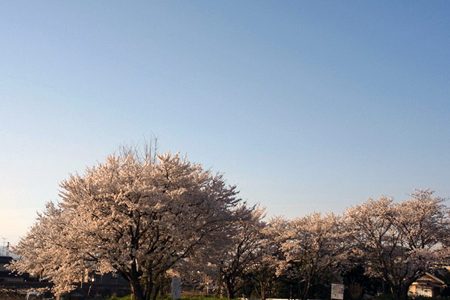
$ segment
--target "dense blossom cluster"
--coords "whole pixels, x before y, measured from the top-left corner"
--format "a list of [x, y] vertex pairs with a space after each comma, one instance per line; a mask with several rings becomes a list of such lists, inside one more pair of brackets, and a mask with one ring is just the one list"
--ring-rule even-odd
[[421, 275], [440, 264], [448, 263], [449, 229], [449, 211], [442, 200], [428, 190], [415, 192], [408, 201], [397, 203], [386, 197], [369, 201], [349, 209], [342, 215], [316, 213], [300, 218], [290, 220], [280, 217], [264, 222], [264, 210], [257, 207], [249, 207], [238, 198], [235, 186], [227, 186], [221, 175], [215, 175], [177, 155], [168, 154], [153, 156], [148, 153], [142, 157], [133, 150], [109, 157], [106, 162], [89, 169], [82, 175], [73, 175], [61, 184], [61, 201], [57, 204], [49, 203], [44, 213], [39, 215], [36, 223], [14, 249], [21, 258], [10, 266], [18, 272], [27, 272], [53, 282], [55, 293], [62, 294], [76, 288], [88, 274], [114, 272], [119, 274], [128, 281], [135, 299], [155, 299], [160, 289], [163, 279], [172, 274], [182, 275], [186, 279], [195, 277], [199, 285], [214, 286], [219, 294], [224, 289], [229, 298], [235, 298], [250, 283], [263, 300], [269, 293], [276, 277], [292, 278], [301, 283], [302, 291], [299, 296], [305, 299], [309, 296], [311, 287], [318, 282], [339, 280], [340, 274], [357, 265], [364, 268], [366, 275], [382, 279], [397, 299], [405, 299], [408, 286]]
[[99, 272], [117, 272], [130, 282], [130, 286], [136, 299], [148, 299], [155, 298], [159, 288], [158, 283], [168, 270], [175, 267], [178, 262], [207, 247], [212, 240], [221, 240], [229, 223], [238, 218], [244, 204], [237, 197], [235, 187], [227, 187], [221, 175], [213, 175], [197, 164], [193, 164], [177, 155], [166, 154], [155, 157], [149, 154], [141, 157], [135, 151], [126, 151], [118, 155], [111, 155], [106, 162], [87, 170], [83, 176], [74, 175], [61, 184], [61, 201], [56, 205], [50, 203], [26, 237], [21, 240], [14, 250], [22, 257], [12, 266], [16, 271], [36, 274], [53, 282], [55, 292], [59, 294], [69, 291], [82, 281], [86, 273]]
[[450, 232], [449, 213], [448, 208], [443, 205], [443, 199], [434, 196], [430, 190], [413, 192], [411, 199], [397, 204], [391, 198], [383, 197], [376, 201], [372, 200], [348, 210], [345, 214], [347, 226], [351, 235], [351, 248], [361, 261], [365, 262], [367, 273], [372, 276], [382, 278], [390, 287], [397, 299], [404, 299], [410, 284], [434, 266], [444, 263], [446, 258], [445, 253], [447, 246], [447, 240]]

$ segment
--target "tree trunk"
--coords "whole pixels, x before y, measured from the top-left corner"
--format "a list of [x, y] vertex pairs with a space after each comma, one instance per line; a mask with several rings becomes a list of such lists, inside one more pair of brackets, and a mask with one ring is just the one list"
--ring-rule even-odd
[[153, 282], [148, 279], [146, 279], [145, 286], [144, 294], [145, 298], [145, 300], [150, 300], [151, 298], [151, 292], [153, 288]]
[[265, 300], [266, 298], [266, 294], [265, 289], [266, 291], [264, 284], [261, 284], [261, 289], [260, 294], [261, 300]]
[[147, 300], [156, 300], [157, 297], [159, 292], [162, 285], [162, 280], [152, 279], [149, 277], [145, 277], [144, 282], [145, 280], [145, 284], [143, 290], [144, 299]]
[[146, 300], [156, 300], [157, 297], [160, 289], [161, 284], [160, 286], [159, 282], [158, 284], [153, 284], [149, 294], [151, 296]]
[[399, 285], [392, 288], [392, 294], [395, 299], [402, 300], [408, 300], [408, 290], [409, 286]]
[[310, 287], [310, 280], [308, 280], [310, 279], [306, 280], [304, 290], [303, 288], [303, 292], [302, 299], [305, 300], [308, 298], [309, 291]]
[[139, 280], [131, 280], [130, 282], [130, 286], [132, 294], [132, 299], [135, 300], [146, 300], [144, 292], [140, 283]]
[[228, 299], [234, 299], [236, 295], [234, 294], [236, 293], [234, 284], [230, 281], [232, 280], [226, 280], [226, 284], [227, 294]]

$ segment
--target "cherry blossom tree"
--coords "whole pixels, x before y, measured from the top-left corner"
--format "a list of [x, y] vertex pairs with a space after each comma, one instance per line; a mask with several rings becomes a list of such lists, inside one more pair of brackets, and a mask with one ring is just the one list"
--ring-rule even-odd
[[244, 279], [250, 269], [258, 264], [260, 251], [259, 247], [261, 234], [260, 231], [264, 224], [261, 219], [263, 214], [263, 210], [257, 207], [249, 207], [243, 202], [234, 212], [234, 219], [224, 225], [219, 233], [214, 240], [209, 241], [208, 247], [201, 248], [188, 258], [181, 261], [176, 267], [174, 271], [181, 275], [187, 284], [201, 290], [207, 290], [211, 292], [209, 288], [213, 288], [215, 293], [222, 295], [224, 291], [230, 298], [234, 298], [238, 291], [243, 289]]
[[[91, 261], [83, 258], [83, 254], [77, 251], [72, 244], [72, 239], [76, 240], [75, 233], [69, 231], [67, 219], [61, 208], [56, 206], [52, 203], [48, 203], [44, 212], [38, 215], [37, 222], [32, 227], [25, 238], [22, 238], [18, 245], [14, 248], [14, 252], [20, 255], [20, 259], [14, 262], [10, 267], [21, 273], [27, 273], [45, 280], [51, 280], [55, 286], [55, 293], [60, 294], [69, 291], [75, 288], [77, 283], [83, 282], [86, 274], [92, 266]], [[62, 239], [61, 236], [69, 236], [71, 239]]]
[[87, 169], [83, 175], [74, 174], [61, 183], [60, 202], [56, 205], [50, 204], [45, 213], [39, 216], [37, 222], [30, 231], [19, 243], [15, 250], [21, 259], [12, 266], [15, 271], [37, 273], [53, 282], [55, 293], [61, 294], [74, 288], [82, 279], [86, 272], [117, 272], [129, 282], [135, 300], [155, 299], [160, 287], [161, 278], [180, 261], [187, 258], [221, 236], [224, 226], [236, 218], [236, 212], [243, 202], [237, 197], [236, 187], [226, 185], [224, 178], [203, 169], [201, 165], [192, 163], [176, 154], [153, 155], [147, 151], [143, 156], [133, 150], [127, 150], [117, 154], [109, 156], [105, 162]]
[[262, 230], [264, 227], [264, 222], [261, 221], [264, 211], [258, 207], [241, 210], [240, 218], [233, 222], [227, 236], [228, 241], [224, 244], [218, 253], [219, 255], [215, 264], [219, 272], [220, 280], [224, 285], [226, 289], [228, 299], [232, 299], [236, 297], [238, 291], [242, 288], [244, 276], [248, 274], [252, 268], [254, 268], [260, 263], [262, 255], [263, 242]]
[[341, 223], [339, 217], [333, 214], [322, 215], [318, 213], [315, 213], [302, 218], [295, 219], [287, 223], [284, 232], [281, 232], [281, 250], [285, 258], [279, 261], [278, 270], [279, 274], [286, 274], [291, 277], [297, 278], [303, 282], [301, 299], [306, 299], [309, 295], [310, 289], [313, 284], [322, 280], [326, 279], [326, 276], [332, 273], [343, 256], [346, 244], [345, 241], [345, 233], [341, 229]]
[[285, 241], [281, 234], [285, 229], [288, 223], [288, 221], [280, 217], [276, 217], [271, 219], [264, 227], [262, 230], [262, 234], [260, 244], [260, 256], [257, 263], [252, 266], [249, 271], [249, 278], [252, 283], [259, 298], [264, 300], [273, 292], [277, 278], [277, 268], [280, 259], [284, 258], [281, 248], [281, 240]]
[[346, 212], [346, 221], [354, 244], [353, 255], [360, 257], [365, 264], [366, 271], [369, 275], [383, 279], [388, 285], [393, 296], [397, 299], [407, 299], [407, 293], [409, 285], [441, 260], [442, 254], [446, 250], [444, 243], [450, 233], [448, 209], [443, 204], [443, 199], [434, 196], [430, 190], [413, 192], [411, 199], [397, 204], [391, 198], [383, 197], [378, 200], [372, 200], [352, 208]]

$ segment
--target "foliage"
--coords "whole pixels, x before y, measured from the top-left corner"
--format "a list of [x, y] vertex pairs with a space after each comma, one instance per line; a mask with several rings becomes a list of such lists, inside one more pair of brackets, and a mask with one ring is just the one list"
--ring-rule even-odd
[[410, 200], [395, 204], [391, 198], [383, 197], [378, 200], [371, 200], [361, 205], [349, 209], [345, 214], [348, 230], [351, 234], [353, 246], [351, 256], [358, 257], [364, 263], [367, 274], [374, 277], [382, 278], [389, 286], [393, 295], [398, 299], [406, 299], [407, 289], [412, 282], [436, 265], [442, 263], [443, 254], [446, 250], [445, 242], [449, 234], [449, 218], [448, 209], [442, 204], [443, 200], [434, 196], [431, 191], [416, 191]]
[[346, 236], [345, 232], [341, 229], [341, 222], [339, 217], [333, 214], [323, 215], [315, 213], [310, 215], [287, 222], [280, 221], [285, 224], [284, 230], [279, 233], [280, 248], [282, 253], [282, 258], [278, 262], [278, 274], [285, 274], [302, 282], [303, 290], [301, 298], [306, 299], [309, 295], [312, 285], [322, 280], [326, 280], [326, 277], [333, 273], [342, 258], [346, 245], [345, 240]]
[[155, 299], [160, 287], [160, 283], [166, 272], [201, 249], [207, 248], [210, 242], [218, 239], [229, 222], [235, 219], [235, 212], [243, 205], [234, 186], [227, 186], [221, 175], [214, 175], [204, 169], [198, 164], [194, 164], [178, 155], [166, 154], [154, 156], [149, 152], [142, 156], [136, 151], [126, 150], [117, 155], [111, 155], [106, 161], [86, 170], [85, 174], [71, 176], [61, 184], [61, 201], [57, 204], [49, 204], [46, 211], [39, 216], [36, 223], [14, 250], [22, 257], [13, 267], [16, 271], [34, 273], [53, 282], [55, 293], [60, 294], [69, 291], [93, 272], [117, 272], [129, 281], [135, 299]]
[[252, 269], [254, 269], [259, 265], [261, 261], [264, 244], [262, 233], [262, 229], [264, 228], [264, 224], [261, 220], [264, 212], [260, 209], [252, 209], [244, 214], [237, 220], [232, 223], [231, 228], [227, 237], [228, 241], [223, 246], [219, 252], [219, 256], [215, 263], [220, 277], [220, 281], [224, 283], [227, 293], [228, 298], [232, 299], [236, 297], [238, 291], [243, 288], [244, 282], [244, 277], [248, 276]]
[[154, 300], [171, 276], [180, 275], [193, 286], [211, 288], [218, 293], [221, 287], [225, 287], [229, 298], [234, 298], [245, 290], [249, 295], [254, 289], [263, 300], [273, 287], [275, 278], [289, 287], [289, 298], [293, 289], [301, 290], [297, 295], [304, 300], [316, 290], [328, 290], [331, 279], [343, 280], [348, 285], [347, 294], [356, 299], [364, 297], [364, 288], [373, 294], [382, 279], [394, 299], [406, 299], [408, 286], [425, 272], [450, 264], [450, 213], [443, 200], [428, 190], [415, 191], [409, 200], [397, 203], [387, 197], [369, 201], [351, 208], [342, 215], [314, 213], [297, 219], [274, 218], [267, 223], [263, 221], [264, 211], [256, 207], [249, 207], [237, 195], [236, 186], [227, 186], [222, 175], [214, 174], [176, 154], [156, 155], [147, 150], [143, 155], [132, 149], [126, 149], [118, 154], [109, 156], [106, 161], [88, 169], [82, 175], [74, 174], [61, 183], [60, 199], [59, 203], [48, 203], [44, 212], [39, 214], [34, 225], [13, 250], [21, 257], [11, 265], [12, 270], [33, 275], [52, 282], [54, 292], [59, 295], [73, 290], [95, 273], [116, 272], [129, 282], [133, 298], [139, 300]]

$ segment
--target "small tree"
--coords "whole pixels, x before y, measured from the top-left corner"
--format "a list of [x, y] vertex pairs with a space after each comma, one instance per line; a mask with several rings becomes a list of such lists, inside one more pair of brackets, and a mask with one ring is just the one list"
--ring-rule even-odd
[[227, 186], [222, 176], [213, 174], [177, 155], [167, 154], [155, 156], [148, 152], [142, 156], [135, 150], [126, 150], [117, 155], [110, 155], [106, 161], [86, 170], [83, 175], [72, 175], [61, 184], [60, 202], [56, 205], [50, 204], [45, 213], [39, 216], [36, 223], [31, 230], [19, 243], [15, 250], [21, 259], [11, 266], [15, 271], [39, 274], [53, 282], [55, 293], [61, 294], [72, 289], [83, 280], [85, 272], [117, 272], [129, 282], [135, 300], [155, 299], [160, 287], [161, 278], [180, 261], [208, 246], [209, 242], [218, 238], [226, 225], [235, 219], [235, 213], [241, 202], [234, 186]]

